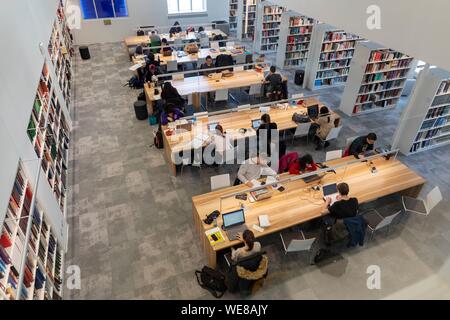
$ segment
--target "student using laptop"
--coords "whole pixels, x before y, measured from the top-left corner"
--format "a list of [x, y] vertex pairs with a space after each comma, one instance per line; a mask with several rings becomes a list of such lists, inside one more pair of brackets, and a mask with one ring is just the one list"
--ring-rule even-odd
[[329, 244], [332, 227], [336, 223], [337, 219], [343, 219], [357, 216], [359, 208], [359, 203], [357, 198], [349, 198], [349, 188], [348, 184], [344, 183], [337, 184], [338, 195], [334, 204], [332, 204], [332, 197], [325, 197], [325, 203], [323, 209], [323, 213], [328, 215], [324, 217], [324, 222], [326, 229], [325, 237], [326, 239], [326, 243]]
[[273, 169], [268, 166], [269, 161], [266, 154], [260, 154], [255, 158], [246, 160], [240, 167], [235, 185], [241, 183], [245, 184], [251, 188], [255, 185], [252, 181], [257, 180], [263, 176], [276, 176], [277, 174]]
[[362, 136], [355, 139], [352, 143], [349, 148], [344, 154], [344, 156], [354, 155], [353, 156], [358, 159], [363, 158], [364, 158], [364, 154], [369, 151], [373, 151], [374, 149], [374, 144], [377, 140], [377, 135], [374, 133], [370, 133], [366, 136]]
[[245, 245], [246, 246], [236, 249], [232, 248], [231, 255], [231, 259], [236, 262], [244, 258], [248, 257], [261, 251], [261, 245], [260, 243], [255, 241], [255, 237], [253, 232], [249, 230], [245, 230], [242, 235], [238, 235], [238, 240], [243, 241]]
[[271, 66], [269, 75], [267, 76], [265, 80], [268, 84], [267, 93], [267, 97], [271, 99], [273, 101], [279, 100], [281, 99], [282, 91], [282, 86], [283, 82], [282, 78], [280, 74], [276, 73], [276, 68], [275, 66]]

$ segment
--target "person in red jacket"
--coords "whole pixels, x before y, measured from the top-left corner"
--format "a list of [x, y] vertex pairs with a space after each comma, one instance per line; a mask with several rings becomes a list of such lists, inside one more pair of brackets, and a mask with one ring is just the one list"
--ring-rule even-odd
[[292, 162], [289, 167], [289, 173], [292, 174], [296, 175], [303, 174], [307, 172], [317, 171], [318, 167], [317, 165], [314, 161], [311, 155], [310, 154], [306, 154], [301, 158], [296, 161]]

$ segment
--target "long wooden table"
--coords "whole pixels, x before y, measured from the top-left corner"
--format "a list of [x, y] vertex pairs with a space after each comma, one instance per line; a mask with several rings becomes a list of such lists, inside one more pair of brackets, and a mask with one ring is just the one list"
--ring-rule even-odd
[[[225, 241], [212, 247], [204, 232], [213, 228], [211, 225], [206, 225], [203, 221], [208, 214], [221, 208], [223, 214], [240, 208], [241, 202], [246, 206], [245, 215], [247, 228], [251, 230], [254, 224], [259, 225], [258, 216], [263, 215], [269, 215], [271, 226], [265, 229], [263, 233], [254, 232], [257, 238], [292, 227], [322, 216], [323, 201], [321, 191], [311, 191], [310, 186], [315, 183], [307, 184], [302, 180], [282, 184], [287, 189], [283, 192], [275, 191], [272, 198], [253, 203], [238, 200], [233, 197], [220, 201], [220, 197], [236, 192], [243, 192], [248, 188], [244, 185], [232, 187], [193, 197], [193, 218], [200, 242], [207, 257], [209, 266], [215, 268], [217, 264], [217, 256], [219, 252], [239, 244], [239, 241], [230, 241], [227, 237], [226, 233], [222, 231]], [[327, 174], [320, 183], [347, 182], [350, 187], [350, 196], [358, 198], [360, 203], [365, 203], [399, 192], [416, 198], [426, 180], [421, 177], [399, 161], [392, 158], [388, 160], [380, 158], [373, 160], [378, 172], [373, 174], [365, 162], [350, 165], [346, 168], [337, 169], [337, 174]], [[341, 159], [326, 164], [332, 166], [348, 162], [354, 161], [353, 156]], [[218, 218], [220, 228], [222, 225], [222, 219]]]
[[[252, 70], [236, 71], [233, 76], [222, 79], [218, 81], [210, 79], [209, 77], [203, 76], [190, 77], [183, 80], [171, 80], [172, 84], [178, 91], [181, 96], [185, 96], [192, 95], [194, 107], [199, 108], [200, 106], [200, 95], [209, 92], [213, 92], [218, 90], [239, 88], [243, 87], [247, 87], [255, 84], [264, 83], [264, 74], [253, 69]], [[160, 95], [154, 96], [154, 89], [145, 83], [144, 88], [147, 104], [150, 110], [153, 110], [154, 101], [160, 100]], [[157, 89], [161, 92], [161, 88]]]
[[[208, 123], [220, 123], [226, 132], [231, 135], [233, 140], [243, 139], [252, 137], [256, 135], [256, 131], [251, 128], [252, 120], [261, 118], [261, 113], [259, 108], [256, 108], [238, 112], [230, 112], [201, 119], [195, 124], [201, 127], [201, 132], [208, 133]], [[166, 161], [172, 174], [176, 177], [176, 166], [173, 160], [176, 155], [183, 151], [188, 151], [193, 149], [191, 142], [192, 142], [199, 130], [194, 130], [170, 136], [167, 135], [169, 129], [167, 126], [163, 128], [163, 136]], [[271, 108], [269, 113], [271, 120], [277, 124], [278, 130], [283, 131], [296, 128], [298, 124], [291, 120], [294, 113], [302, 113], [306, 114], [308, 107], [316, 104], [320, 107], [324, 105], [316, 98], [305, 99], [303, 105], [291, 105], [286, 109]], [[245, 134], [239, 133], [240, 128], [248, 129]], [[339, 120], [339, 114], [333, 113], [334, 117]]]

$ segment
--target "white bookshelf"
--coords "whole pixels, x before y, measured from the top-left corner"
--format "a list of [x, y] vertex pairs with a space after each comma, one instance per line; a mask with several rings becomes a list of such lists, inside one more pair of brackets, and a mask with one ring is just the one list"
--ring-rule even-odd
[[313, 90], [333, 86], [343, 85], [347, 80], [351, 62], [356, 44], [361, 39], [357, 36], [336, 28], [327, 24], [320, 23], [315, 25], [313, 29], [309, 51], [309, 56], [306, 63], [304, 87]]
[[402, 115], [400, 123], [394, 136], [393, 146], [400, 149], [403, 154], [407, 155], [425, 151], [440, 147], [450, 143], [450, 72], [437, 68], [425, 68], [419, 75], [416, 84], [409, 101]]
[[237, 17], [237, 36], [239, 40], [253, 40], [255, 35], [255, 31], [257, 11], [257, 3], [262, 0], [238, 0]]
[[351, 61], [348, 78], [341, 101], [340, 109], [349, 116], [354, 116], [395, 108], [400, 99], [414, 59], [400, 52], [386, 48], [376, 43], [368, 41], [361, 41], [356, 44], [354, 55]]
[[280, 28], [280, 34], [279, 47], [277, 51], [277, 67], [286, 69], [293, 68], [304, 68], [307, 62], [313, 28], [316, 23], [314, 19], [304, 16], [292, 11], [283, 12]]
[[282, 19], [282, 15], [286, 10], [285, 8], [267, 1], [258, 2], [257, 8], [256, 25], [256, 30], [254, 38], [254, 50], [259, 53], [263, 53], [276, 52], [278, 48], [278, 44], [280, 35], [280, 27]]
[[237, 20], [239, 16], [238, 15], [238, 10], [239, 0], [229, 0], [230, 7], [229, 12], [229, 19], [230, 31], [236, 31], [238, 27], [238, 22]]

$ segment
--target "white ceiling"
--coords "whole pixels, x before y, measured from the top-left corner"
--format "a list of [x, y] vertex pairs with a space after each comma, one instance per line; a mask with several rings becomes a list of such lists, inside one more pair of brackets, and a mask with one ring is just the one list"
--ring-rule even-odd
[[[272, 2], [285, 6], [289, 9], [353, 33], [386, 46], [450, 71], [450, 0], [428, 0], [424, 1], [414, 0], [272, 0]], [[380, 9], [381, 29], [369, 30], [367, 23], [369, 16], [366, 12], [370, 5], [377, 5]]]

